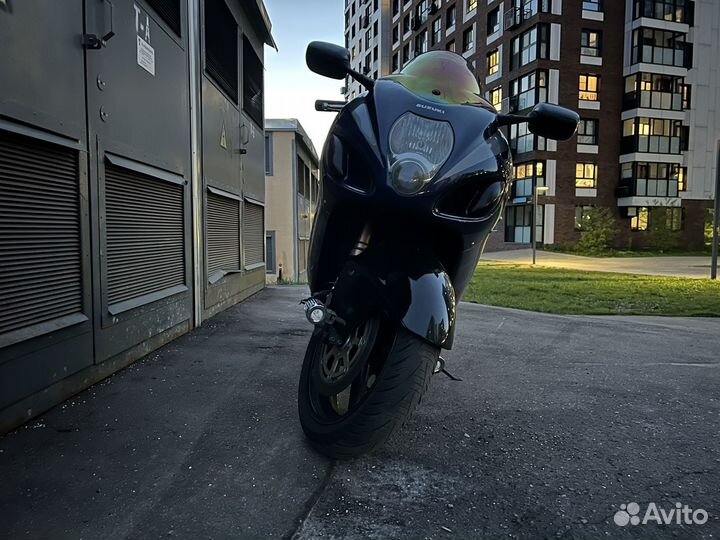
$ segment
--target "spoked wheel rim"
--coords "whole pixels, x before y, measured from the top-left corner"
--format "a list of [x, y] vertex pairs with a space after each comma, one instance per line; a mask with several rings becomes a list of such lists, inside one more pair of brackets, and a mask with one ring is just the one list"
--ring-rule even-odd
[[311, 383], [308, 388], [310, 400], [317, 416], [325, 422], [339, 421], [350, 415], [365, 398], [377, 379], [377, 374], [382, 364], [382, 355], [376, 354], [380, 324], [378, 319], [369, 319], [358, 326], [343, 346], [332, 346], [325, 343], [317, 344], [316, 363], [312, 370]]

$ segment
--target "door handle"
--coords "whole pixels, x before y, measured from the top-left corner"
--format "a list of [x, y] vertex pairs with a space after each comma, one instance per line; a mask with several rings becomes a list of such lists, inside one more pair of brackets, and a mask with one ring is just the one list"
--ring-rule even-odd
[[83, 46], [87, 49], [93, 49], [95, 50], [100, 49], [105, 46], [110, 39], [115, 36], [114, 27], [114, 6], [111, 0], [102, 0], [105, 8], [104, 20], [107, 24], [109, 21], [109, 29], [104, 35], [100, 36], [96, 34], [83, 34]]

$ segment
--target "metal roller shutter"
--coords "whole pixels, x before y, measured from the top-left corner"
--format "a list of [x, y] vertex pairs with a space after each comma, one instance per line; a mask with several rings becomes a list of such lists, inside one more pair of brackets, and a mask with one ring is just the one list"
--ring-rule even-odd
[[82, 311], [82, 284], [78, 155], [77, 151], [0, 131], [0, 307], [0, 334]]
[[245, 200], [243, 208], [243, 240], [245, 264], [246, 267], [264, 262], [264, 207]]
[[238, 200], [213, 193], [208, 193], [207, 208], [207, 255], [208, 277], [217, 271], [240, 270], [240, 209]]
[[107, 162], [105, 175], [106, 221], [107, 284], [108, 304], [110, 305], [185, 284], [184, 227], [183, 209], [184, 197], [184, 186], [114, 166]]

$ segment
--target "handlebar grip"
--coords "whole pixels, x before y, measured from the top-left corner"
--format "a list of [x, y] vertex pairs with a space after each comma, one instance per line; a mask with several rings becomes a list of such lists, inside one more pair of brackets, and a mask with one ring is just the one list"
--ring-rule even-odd
[[343, 101], [319, 100], [315, 100], [315, 107], [316, 111], [325, 112], [339, 112], [347, 103]]

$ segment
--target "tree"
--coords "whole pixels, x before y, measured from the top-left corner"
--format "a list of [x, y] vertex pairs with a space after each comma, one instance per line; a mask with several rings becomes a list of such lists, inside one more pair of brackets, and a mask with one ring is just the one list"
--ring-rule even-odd
[[609, 250], [615, 237], [617, 230], [615, 219], [608, 208], [602, 208], [592, 207], [586, 209], [583, 213], [581, 221], [578, 225], [581, 231], [581, 236], [577, 246], [578, 251], [584, 252], [597, 253], [603, 252]]
[[651, 211], [651, 215], [647, 237], [648, 243], [648, 247], [663, 252], [678, 248], [680, 237], [680, 231], [673, 225], [673, 215], [670, 209], [662, 207], [654, 207]]

